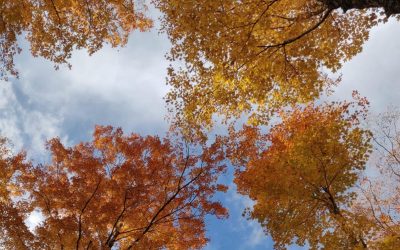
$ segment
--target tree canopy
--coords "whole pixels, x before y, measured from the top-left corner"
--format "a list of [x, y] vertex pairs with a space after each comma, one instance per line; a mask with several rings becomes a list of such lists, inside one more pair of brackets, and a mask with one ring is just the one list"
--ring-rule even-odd
[[238, 167], [235, 178], [239, 193], [249, 196], [255, 203], [253, 207], [248, 209], [248, 216], [258, 221], [271, 236], [277, 249], [285, 249], [288, 245], [295, 243], [300, 245], [309, 244], [311, 249], [353, 249], [367, 247], [367, 241], [371, 228], [369, 220], [349, 210], [355, 197], [354, 187], [358, 180], [358, 176], [365, 167], [371, 147], [370, 142], [371, 136], [370, 132], [359, 127], [359, 111], [352, 110], [350, 103], [335, 103], [323, 106], [315, 106], [311, 104], [304, 107], [296, 107], [292, 110], [281, 113], [282, 122], [272, 127], [267, 134], [263, 134], [255, 127], [246, 127], [238, 132], [231, 132], [230, 139], [231, 143], [230, 156]]
[[14, 58], [21, 50], [20, 46], [21, 42], [20, 36], [25, 36], [29, 43], [31, 51], [34, 56], [40, 56], [54, 62], [56, 66], [67, 63], [74, 49], [87, 49], [90, 55], [99, 50], [106, 42], [114, 47], [126, 44], [128, 36], [132, 30], [138, 29], [144, 31], [151, 27], [152, 21], [144, 15], [146, 7], [142, 1], [118, 0], [2, 0], [0, 4], [0, 55], [0, 78], [7, 79], [9, 74], [14, 75], [18, 73], [14, 65]]
[[[380, 118], [377, 129], [371, 132], [363, 123], [367, 116], [368, 101], [356, 94], [353, 102], [320, 103], [317, 99], [340, 81], [340, 77], [334, 78], [332, 73], [337, 73], [345, 62], [361, 52], [372, 28], [390, 18], [400, 19], [400, 0], [202, 0], [192, 1], [170, 0], [150, 0], [161, 13], [161, 31], [168, 35], [173, 47], [167, 57], [170, 61], [167, 80], [172, 88], [165, 98], [172, 116], [171, 133], [164, 138], [123, 133], [122, 129], [109, 126], [96, 126], [91, 142], [82, 142], [69, 148], [58, 137], [47, 141], [50, 160], [41, 164], [28, 161], [24, 152], [12, 153], [8, 140], [0, 137], [0, 249], [200, 249], [207, 245], [205, 218], [209, 215], [225, 219], [229, 212], [214, 196], [219, 192], [226, 192], [229, 183], [219, 183], [219, 177], [226, 172], [228, 159], [235, 170], [234, 181], [240, 194], [247, 196], [255, 203], [243, 212], [247, 218], [258, 221], [266, 233], [271, 235], [277, 249], [284, 249], [291, 244], [306, 245], [313, 249], [400, 249], [400, 148], [399, 113], [387, 113]], [[146, 16], [147, 4], [140, 0], [0, 0], [0, 81], [18, 75], [14, 60], [25, 37], [33, 54], [54, 62], [56, 69], [62, 64], [67, 64], [75, 49], [84, 49], [93, 54], [107, 44], [113, 47], [125, 45], [132, 30], [146, 31], [152, 27], [152, 20]], [[230, 126], [229, 135], [210, 138], [204, 132], [213, 126], [215, 115], [222, 116], [225, 122], [246, 116], [248, 124], [238, 131], [234, 125]], [[376, 165], [379, 173], [373, 178], [366, 173], [371, 153], [378, 154]], [[26, 220], [34, 211], [40, 214], [41, 222], [33, 228], [28, 226]]]
[[283, 106], [307, 102], [318, 98], [321, 93], [337, 83], [337, 79], [330, 79], [327, 73], [339, 70], [344, 62], [350, 59], [361, 51], [363, 43], [368, 39], [370, 29], [379, 23], [385, 21], [388, 16], [399, 17], [399, 1], [344, 1], [317, 0], [219, 1], [212, 0], [188, 1], [159, 1], [154, 1], [163, 14], [163, 30], [168, 34], [173, 46], [170, 55], [170, 61], [182, 61], [184, 65], [178, 63], [170, 66], [168, 83], [173, 87], [166, 99], [171, 103], [170, 108], [178, 113], [177, 123], [208, 128], [212, 125], [213, 114], [218, 114], [230, 118], [237, 118], [243, 113], [250, 114], [249, 120], [253, 124], [266, 123], [272, 115]]
[[0, 249], [25, 249], [39, 246], [35, 242], [34, 235], [29, 231], [27, 226], [24, 222], [24, 213], [30, 210], [25, 207], [24, 209], [19, 209], [13, 200], [13, 197], [21, 195], [19, 188], [20, 183], [15, 180], [15, 175], [20, 171], [26, 169], [25, 155], [21, 153], [13, 155], [10, 150], [10, 145], [7, 139], [3, 138], [0, 138]]
[[[192, 149], [186, 144], [173, 139], [162, 139], [151, 136], [143, 137], [136, 134], [123, 135], [122, 130], [109, 127], [96, 127], [92, 142], [82, 143], [70, 148], [66, 147], [56, 138], [49, 141], [48, 145], [52, 158], [51, 164], [36, 166], [29, 164], [20, 167], [24, 158], [19, 155], [9, 160], [8, 164], [0, 164], [3, 175], [8, 174], [8, 180], [12, 177], [18, 180], [21, 203], [12, 202], [7, 196], [1, 200], [0, 206], [8, 206], [7, 210], [2, 210], [1, 216], [5, 215], [9, 219], [1, 220], [1, 226], [7, 230], [0, 232], [0, 239], [13, 249], [116, 249], [190, 249], [199, 249], [207, 243], [204, 226], [204, 217], [208, 214], [222, 218], [227, 215], [226, 209], [218, 202], [212, 200], [216, 191], [225, 191], [226, 187], [216, 182], [219, 175], [226, 170], [222, 162], [224, 155], [218, 141], [209, 147], [198, 145]], [[22, 216], [33, 210], [41, 211], [43, 219], [31, 234], [23, 223]]]

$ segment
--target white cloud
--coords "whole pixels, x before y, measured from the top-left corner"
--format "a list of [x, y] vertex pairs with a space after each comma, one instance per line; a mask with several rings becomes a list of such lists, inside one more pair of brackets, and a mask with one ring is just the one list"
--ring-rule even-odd
[[243, 232], [247, 232], [242, 236], [242, 241], [240, 245], [238, 245], [238, 249], [254, 249], [258, 247], [265, 246], [263, 247], [271, 246], [271, 238], [266, 234], [261, 226], [258, 222], [254, 220], [250, 220], [245, 216], [241, 216], [242, 211], [246, 208], [253, 208], [254, 202], [249, 197], [241, 195], [237, 192], [236, 187], [232, 182], [229, 186], [229, 191], [226, 198], [226, 204], [229, 208], [234, 214], [231, 219], [232, 231], [233, 231], [239, 234]]
[[62, 118], [55, 115], [47, 114], [36, 109], [32, 109], [21, 104], [13, 90], [11, 82], [0, 82], [0, 134], [10, 139], [14, 146], [14, 150], [18, 150], [23, 149], [27, 150], [30, 156], [37, 156], [41, 157], [45, 151], [44, 143], [46, 140], [59, 135], [59, 130]]
[[122, 126], [127, 133], [134, 132], [145, 134], [162, 134], [167, 130], [168, 126], [164, 119], [166, 113], [163, 97], [168, 89], [165, 83], [166, 70], [168, 63], [164, 57], [169, 48], [169, 43], [166, 37], [158, 34], [155, 29], [149, 33], [134, 32], [126, 48], [114, 49], [107, 46], [92, 56], [83, 51], [76, 51], [71, 59], [72, 71], [65, 67], [55, 71], [52, 63], [40, 58], [33, 58], [30, 54], [28, 44], [23, 44], [23, 53], [16, 58], [16, 65], [20, 72], [20, 80], [13, 79], [9, 82], [0, 82], [0, 131], [2, 135], [10, 138], [18, 149], [23, 147], [32, 155], [44, 155], [44, 140], [57, 136], [61, 137], [64, 141], [73, 144], [83, 140], [89, 140], [95, 124], [105, 125]]
[[335, 89], [334, 98], [343, 100], [351, 98], [352, 90], [358, 90], [362, 96], [366, 96], [371, 103], [371, 109], [376, 112], [383, 112], [390, 104], [400, 105], [400, 87], [399, 66], [400, 50], [400, 26], [398, 21], [391, 19], [388, 23], [380, 25], [372, 29], [369, 40], [364, 44], [363, 51], [345, 64], [341, 72], [343, 76], [343, 82]]

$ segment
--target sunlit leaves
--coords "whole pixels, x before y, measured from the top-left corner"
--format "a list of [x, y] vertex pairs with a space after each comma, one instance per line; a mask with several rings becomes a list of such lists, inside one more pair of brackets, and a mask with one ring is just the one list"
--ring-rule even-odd
[[155, 0], [156, 5], [163, 13], [163, 29], [169, 36], [173, 44], [170, 56], [171, 61], [182, 61], [185, 65], [181, 68], [176, 64], [170, 68], [168, 83], [173, 87], [166, 99], [171, 103], [170, 108], [178, 112], [177, 123], [191, 127], [209, 128], [213, 122], [213, 114], [219, 114], [227, 118], [238, 117], [243, 113], [251, 114], [250, 121], [254, 124], [267, 122], [271, 115], [283, 106], [296, 103], [304, 103], [319, 97], [320, 93], [337, 82], [327, 77], [326, 72], [335, 71], [341, 68], [343, 62], [348, 60], [361, 51], [362, 45], [368, 37], [369, 29], [384, 19], [376, 9], [349, 10], [345, 14], [341, 8], [332, 9], [322, 1], [315, 0], [223, 1], [208, 0], [194, 1], [169, 1]]
[[[34, 246], [28, 249], [116, 249], [195, 249], [203, 247], [207, 242], [204, 226], [204, 217], [209, 214], [222, 218], [228, 214], [226, 210], [219, 202], [212, 200], [216, 191], [226, 191], [226, 186], [217, 183], [218, 176], [226, 170], [223, 164], [224, 156], [219, 139], [209, 147], [199, 144], [188, 145], [177, 138], [163, 139], [151, 136], [143, 137], [137, 134], [123, 135], [122, 130], [109, 127], [96, 127], [92, 142], [82, 143], [70, 148], [65, 146], [57, 139], [49, 140], [48, 147], [52, 156], [51, 164], [35, 166], [30, 165], [19, 169], [19, 189], [25, 191], [25, 196], [19, 197], [26, 202], [18, 206], [16, 211], [24, 211], [25, 207], [42, 212], [43, 220], [34, 230], [33, 235], [40, 243], [39, 247]], [[18, 239], [18, 234], [14, 233], [10, 239]], [[6, 230], [11, 230], [13, 225], [5, 225]], [[16, 245], [16, 249], [24, 249]]]
[[97, 51], [106, 43], [114, 47], [126, 44], [129, 33], [136, 29], [143, 31], [151, 27], [152, 21], [145, 16], [146, 7], [142, 1], [117, 0], [2, 0], [0, 6], [1, 17], [0, 22], [0, 51], [1, 55], [0, 62], [0, 78], [6, 78], [10, 75], [18, 75], [14, 65], [14, 57], [20, 50], [20, 44], [21, 40], [17, 40], [19, 35], [25, 36], [30, 43], [32, 55], [43, 57], [54, 62], [56, 66], [67, 63], [74, 49], [86, 49], [90, 55]]
[[24, 209], [18, 208], [16, 203], [12, 199], [20, 195], [19, 190], [19, 184], [16, 180], [17, 175], [28, 166], [25, 161], [25, 157], [23, 153], [12, 155], [8, 141], [4, 138], [0, 138], [0, 249], [27, 249], [37, 246], [33, 236], [24, 222], [24, 213], [30, 209], [26, 207]]
[[351, 214], [348, 210], [356, 194], [351, 189], [358, 179], [358, 175], [364, 168], [370, 148], [370, 132], [361, 128], [359, 124], [359, 116], [365, 111], [355, 111], [350, 103], [334, 103], [329, 105], [320, 106], [308, 105], [304, 107], [296, 107], [288, 111], [281, 112], [282, 122], [272, 128], [268, 134], [263, 134], [258, 128], [245, 126], [241, 131], [231, 133], [230, 155], [234, 162], [238, 166], [235, 181], [241, 194], [247, 195], [256, 203], [248, 212], [249, 217], [259, 221], [266, 231], [271, 234], [277, 248], [282, 248], [294, 242], [301, 245], [308, 243], [313, 249], [323, 245], [326, 249], [349, 249], [365, 245], [365, 235], [369, 232], [369, 228], [363, 228], [364, 224], [363, 220], [356, 215]]

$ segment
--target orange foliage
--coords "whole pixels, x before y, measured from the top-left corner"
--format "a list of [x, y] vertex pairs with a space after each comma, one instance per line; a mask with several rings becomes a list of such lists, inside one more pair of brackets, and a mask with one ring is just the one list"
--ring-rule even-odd
[[25, 209], [20, 210], [12, 199], [12, 198], [18, 195], [19, 185], [15, 178], [19, 171], [26, 169], [28, 165], [24, 160], [26, 156], [22, 153], [13, 156], [9, 149], [9, 144], [5, 138], [0, 138], [0, 247], [7, 249], [25, 249], [37, 247], [34, 237], [24, 223], [24, 212], [28, 211]]
[[126, 0], [13, 0], [1, 0], [0, 5], [0, 46], [0, 78], [7, 78], [9, 73], [17, 76], [17, 72], [14, 66], [14, 57], [20, 50], [18, 36], [25, 35], [31, 46], [31, 51], [34, 56], [41, 56], [54, 62], [57, 66], [66, 63], [71, 56], [73, 49], [87, 49], [90, 55], [107, 43], [114, 47], [124, 45], [130, 32], [135, 29], [146, 30], [150, 28], [152, 23], [144, 14], [146, 7], [143, 3]]
[[[313, 250], [322, 245], [325, 249], [351, 249], [364, 246], [370, 229], [368, 222], [363, 218], [349, 212], [346, 208], [352, 204], [355, 194], [351, 189], [355, 184], [358, 178], [358, 174], [363, 170], [370, 150], [370, 132], [361, 128], [359, 124], [359, 116], [364, 114], [364, 110], [358, 111], [353, 111], [351, 103], [334, 103], [329, 105], [320, 106], [308, 105], [304, 107], [296, 107], [292, 110], [281, 112], [282, 122], [272, 128], [267, 135], [263, 135], [258, 128], [245, 126], [243, 130], [236, 132], [232, 131], [230, 137], [230, 157], [238, 167], [235, 180], [240, 193], [248, 196], [255, 201], [253, 208], [248, 208], [247, 213], [250, 218], [258, 220], [274, 240], [276, 248], [281, 249], [292, 243], [303, 245], [307, 242]], [[365, 100], [360, 99], [360, 105], [366, 105]]]
[[[109, 127], [96, 127], [93, 141], [79, 144], [71, 148], [66, 147], [57, 139], [49, 140], [48, 145], [53, 159], [50, 164], [36, 167], [30, 166], [24, 169], [18, 177], [21, 186], [28, 198], [20, 197], [26, 201], [28, 208], [41, 211], [44, 220], [34, 229], [34, 236], [40, 243], [39, 248], [29, 247], [29, 249], [108, 249], [115, 247], [122, 249], [197, 249], [203, 247], [207, 242], [204, 229], [204, 216], [210, 214], [222, 218], [227, 216], [227, 210], [218, 202], [213, 201], [212, 196], [218, 191], [226, 191], [225, 186], [216, 184], [218, 176], [226, 169], [222, 162], [224, 155], [218, 141], [209, 147], [202, 145], [193, 145], [193, 153], [187, 144], [174, 139], [161, 139], [152, 136], [142, 137], [136, 134], [123, 135], [122, 130]], [[21, 246], [15, 245], [16, 249], [26, 249]], [[24, 210], [24, 206], [20, 204], [19, 209]], [[10, 235], [16, 239], [18, 234]]]

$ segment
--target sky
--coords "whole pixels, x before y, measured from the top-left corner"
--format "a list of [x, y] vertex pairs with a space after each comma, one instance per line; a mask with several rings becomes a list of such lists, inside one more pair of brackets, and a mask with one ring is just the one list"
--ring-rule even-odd
[[[170, 44], [166, 36], [154, 29], [148, 33], [133, 32], [126, 47], [118, 49], [106, 47], [92, 56], [83, 51], [76, 51], [71, 59], [72, 69], [64, 67], [56, 71], [51, 63], [40, 58], [30, 56], [28, 44], [23, 43], [23, 51], [16, 59], [16, 65], [20, 72], [20, 78], [0, 83], [0, 134], [12, 140], [15, 150], [26, 149], [29, 157], [38, 161], [48, 158], [44, 146], [45, 140], [58, 136], [65, 143], [71, 146], [81, 141], [90, 140], [95, 124], [122, 127], [126, 133], [135, 132], [143, 135], [152, 134], [163, 136], [169, 127], [165, 119], [166, 110], [163, 98], [168, 90], [165, 80], [168, 63], [164, 56], [170, 48]], [[343, 100], [351, 97], [352, 90], [356, 89], [371, 102], [371, 108], [374, 113], [383, 112], [389, 105], [400, 106], [400, 79], [399, 75], [400, 41], [400, 23], [392, 21], [374, 28], [362, 52], [344, 65], [341, 71], [344, 79], [329, 99]], [[240, 215], [246, 206], [251, 206], [251, 201], [235, 192], [235, 188], [232, 184], [230, 191], [226, 194], [217, 196], [230, 211], [229, 219], [222, 221], [207, 216], [207, 234], [211, 241], [207, 246], [206, 250], [233, 249], [272, 249], [273, 242], [263, 231], [257, 222], [247, 220]], [[231, 182], [232, 178], [230, 173], [222, 178], [224, 182]], [[293, 245], [292, 249], [302, 249]]]

